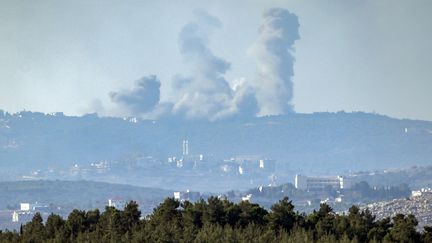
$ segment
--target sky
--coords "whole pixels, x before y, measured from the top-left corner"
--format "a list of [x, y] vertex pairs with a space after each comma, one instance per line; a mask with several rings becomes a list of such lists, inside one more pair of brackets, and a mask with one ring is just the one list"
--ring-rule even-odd
[[[192, 94], [205, 93], [199, 83], [206, 81], [206, 85], [213, 85], [215, 80], [221, 79], [232, 87], [241, 82], [250, 83], [255, 93], [261, 115], [282, 113], [288, 110], [303, 113], [343, 110], [373, 112], [399, 118], [432, 120], [432, 15], [432, 1], [373, 0], [357, 1], [335, 0], [325, 1], [253, 0], [225, 1], [131, 1], [106, 0], [96, 1], [35, 1], [5, 0], [0, 2], [0, 109], [11, 112], [25, 110], [45, 112], [62, 112], [73, 115], [97, 112], [103, 115], [120, 116], [143, 110], [147, 113], [150, 108], [141, 109], [135, 105], [128, 110], [127, 101], [148, 102], [138, 95], [153, 97], [151, 104], [157, 104], [153, 115], [167, 109], [189, 116], [218, 113], [221, 117], [228, 112], [237, 112], [237, 93], [212, 92], [206, 109], [196, 109], [190, 103], [202, 102], [203, 97], [188, 100]], [[288, 46], [290, 62], [281, 62], [267, 66], [275, 58], [283, 58], [274, 53], [261, 53], [256, 45], [266, 46], [267, 35], [259, 29], [269, 21], [264, 14], [271, 8], [285, 9], [296, 16], [298, 21], [298, 37]], [[277, 102], [261, 104], [268, 82], [273, 78], [277, 81], [285, 78], [292, 87], [292, 99], [289, 92], [279, 94], [289, 100], [288, 108], [277, 108]], [[184, 48], [197, 37], [205, 47], [204, 56], [196, 57], [196, 50]], [[187, 87], [180, 90], [174, 87], [178, 80], [191, 80], [192, 90]], [[284, 70], [282, 63], [294, 71], [275, 78], [273, 74]], [[189, 25], [198, 24], [200, 32], [184, 32]], [[224, 108], [214, 112], [214, 102], [224, 103]], [[268, 67], [274, 71], [270, 76], [266, 72]], [[213, 67], [214, 62], [227, 65]], [[151, 87], [155, 92], [144, 90]]]

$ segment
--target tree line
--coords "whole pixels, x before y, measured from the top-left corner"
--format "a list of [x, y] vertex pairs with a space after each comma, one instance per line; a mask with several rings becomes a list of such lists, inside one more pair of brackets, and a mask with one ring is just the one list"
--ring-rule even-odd
[[386, 218], [378, 220], [367, 210], [361, 210], [356, 206], [352, 206], [346, 214], [336, 214], [331, 207], [326, 204], [321, 204], [319, 209], [309, 214], [300, 213], [294, 210], [294, 204], [286, 197], [276, 203], [268, 210], [257, 204], [246, 201], [235, 203], [215, 197], [211, 197], [206, 200], [180, 202], [172, 198], [166, 198], [159, 206], [154, 209], [152, 214], [142, 217], [138, 204], [134, 201], [128, 202], [122, 211], [112, 207], [106, 207], [102, 213], [98, 209], [87, 211], [74, 209], [65, 220], [57, 214], [51, 214], [44, 223], [40, 214], [36, 213], [31, 221], [21, 226], [20, 231], [0, 231], [0, 242], [142, 242], [274, 242], [402, 242], [432, 242], [432, 227], [425, 227], [422, 232], [415, 231], [418, 222], [413, 215], [405, 215], [399, 214], [392, 218]]

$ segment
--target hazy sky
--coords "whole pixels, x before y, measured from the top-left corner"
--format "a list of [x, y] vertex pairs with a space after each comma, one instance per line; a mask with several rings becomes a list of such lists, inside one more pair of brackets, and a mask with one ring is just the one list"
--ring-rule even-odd
[[295, 42], [294, 87], [294, 110], [298, 112], [335, 111], [373, 111], [394, 117], [432, 120], [432, 1], [349, 1], [345, 0], [323, 1], [284, 1], [268, 0], [220, 1], [120, 1], [116, 0], [86, 1], [32, 1], [2, 0], [0, 4], [0, 109], [12, 112], [25, 110], [48, 112], [61, 111], [73, 115], [99, 111], [104, 107], [105, 113], [117, 114], [116, 109], [109, 96], [110, 92], [132, 88], [136, 80], [155, 73], [161, 82], [161, 100], [170, 100], [177, 92], [171, 88], [171, 81], [176, 74], [188, 75], [193, 71], [180, 54], [178, 37], [182, 27], [190, 21], [197, 10], [207, 12], [220, 20], [221, 27], [212, 32], [209, 38], [210, 51], [232, 64], [225, 77], [228, 81], [253, 79], [257, 72], [257, 63], [251, 56], [251, 47], [257, 38], [263, 12], [270, 7], [285, 8], [298, 16], [300, 38]]

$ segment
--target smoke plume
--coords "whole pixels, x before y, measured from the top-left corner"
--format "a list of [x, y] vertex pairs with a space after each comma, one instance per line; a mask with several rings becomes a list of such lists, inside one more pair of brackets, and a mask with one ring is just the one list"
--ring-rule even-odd
[[265, 12], [263, 24], [259, 29], [259, 35], [258, 39], [251, 49], [251, 53], [257, 58], [258, 68], [258, 77], [251, 81], [243, 79], [234, 80], [230, 82], [225, 78], [226, 72], [230, 70], [231, 64], [220, 57], [216, 56], [209, 47], [209, 37], [214, 30], [222, 26], [218, 19], [204, 12], [197, 12], [194, 20], [186, 24], [179, 33], [178, 41], [180, 52], [186, 63], [190, 66], [192, 75], [186, 76], [179, 74], [174, 76], [172, 82], [174, 92], [169, 101], [160, 102], [160, 82], [154, 75], [145, 77], [137, 81], [136, 87], [131, 90], [110, 93], [111, 100], [126, 109], [129, 115], [151, 118], [168, 118], [172, 117], [188, 119], [200, 119], [215, 120], [230, 117], [247, 117], [284, 114], [293, 110], [291, 102], [293, 94], [293, 45], [299, 37], [298, 29], [299, 25], [297, 16], [284, 9], [274, 8]]
[[187, 118], [206, 118], [213, 120], [231, 116], [239, 111], [239, 109], [245, 109], [250, 107], [240, 105], [246, 97], [247, 92], [242, 90], [238, 92], [230, 87], [229, 83], [224, 76], [230, 67], [230, 63], [215, 55], [209, 48], [208, 37], [215, 28], [221, 27], [221, 23], [218, 19], [203, 12], [196, 13], [196, 20], [189, 23], [182, 29], [179, 35], [179, 43], [180, 51], [186, 62], [191, 65], [193, 73], [193, 77], [184, 77], [178, 76], [174, 78], [173, 83], [179, 95], [174, 105], [173, 110], [175, 114], [182, 114]]
[[293, 55], [294, 49], [293, 45], [300, 37], [298, 32], [299, 24], [297, 16], [284, 9], [278, 8], [271, 8], [263, 14], [264, 19], [259, 31], [259, 37], [255, 44], [251, 50], [252, 54], [257, 58], [258, 68], [258, 77], [251, 82], [255, 90], [258, 103], [260, 116], [269, 115], [278, 115], [293, 111], [292, 99], [293, 97], [293, 84], [292, 80], [294, 59]]
[[110, 95], [111, 100], [126, 109], [126, 113], [132, 115], [142, 115], [146, 113], [151, 112], [156, 106], [159, 102], [160, 98], [160, 86], [161, 84], [157, 77], [153, 75], [142, 78], [136, 81], [136, 86], [131, 90], [125, 90], [118, 92], [111, 92]]

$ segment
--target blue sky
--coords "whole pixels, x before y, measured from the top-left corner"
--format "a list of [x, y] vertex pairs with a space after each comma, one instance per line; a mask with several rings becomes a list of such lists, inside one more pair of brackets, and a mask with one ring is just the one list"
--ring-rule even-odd
[[296, 112], [335, 111], [373, 111], [395, 117], [432, 120], [432, 68], [432, 24], [432, 1], [347, 1], [341, 0], [325, 1], [259, 1], [255, 0], [225, 1], [108, 1], [0, 1], [0, 109], [13, 112], [25, 109], [46, 112], [62, 111], [67, 114], [76, 115], [97, 111], [109, 115], [121, 115], [125, 113], [110, 100], [109, 93], [133, 88], [135, 81], [144, 76], [155, 74], [161, 82], [161, 101], [170, 101], [178, 92], [170, 87], [175, 75], [193, 75], [194, 70], [184, 59], [179, 50], [179, 34], [183, 27], [194, 18], [194, 12], [203, 11], [219, 19], [221, 26], [208, 35], [209, 47], [213, 54], [230, 63], [230, 68], [225, 74], [225, 79], [232, 84], [240, 80], [253, 80], [257, 72], [257, 63], [251, 54], [251, 48], [258, 37], [258, 29], [262, 22], [262, 13], [273, 6], [287, 9], [298, 16], [300, 38], [295, 43], [293, 106]]

